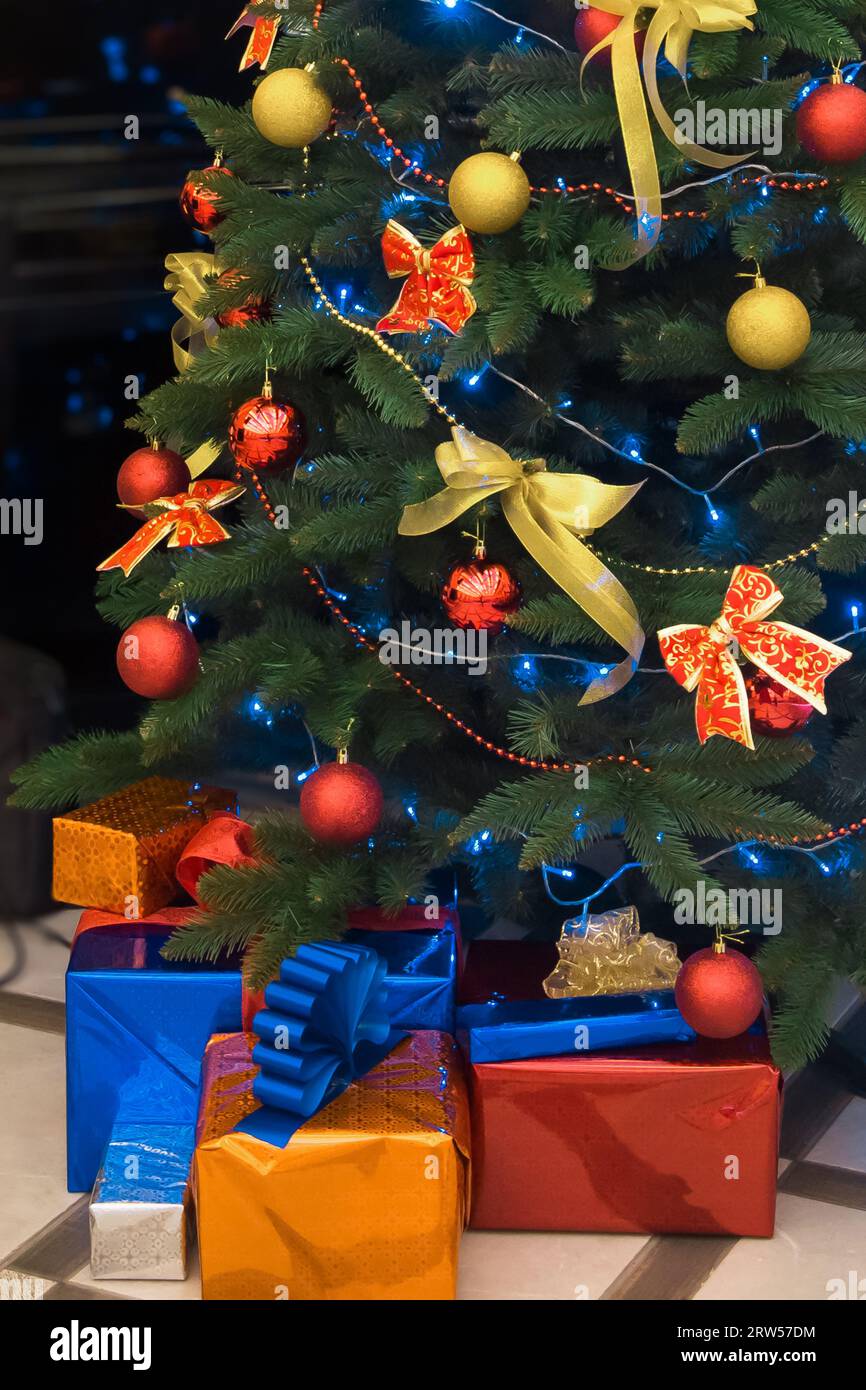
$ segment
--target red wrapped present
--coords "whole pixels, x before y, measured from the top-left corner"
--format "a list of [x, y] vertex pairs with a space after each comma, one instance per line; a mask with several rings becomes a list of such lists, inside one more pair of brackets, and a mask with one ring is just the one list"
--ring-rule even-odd
[[[782, 1080], [770, 1054], [764, 1027], [727, 1041], [700, 1039], [690, 1043], [471, 1065], [470, 1071], [473, 1159], [472, 1227], [489, 1229], [711, 1234], [769, 1237], [773, 1235]], [[463, 998], [474, 1003], [493, 998], [538, 997], [532, 985], [542, 979], [548, 948], [511, 943], [476, 943], [470, 952]]]

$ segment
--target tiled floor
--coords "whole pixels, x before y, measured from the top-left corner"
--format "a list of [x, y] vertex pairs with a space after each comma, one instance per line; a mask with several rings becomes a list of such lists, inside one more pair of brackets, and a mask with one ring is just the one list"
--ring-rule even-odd
[[[852, 1098], [828, 1069], [814, 1068], [792, 1082], [786, 1103], [777, 1227], [773, 1240], [468, 1232], [462, 1246], [459, 1297], [469, 1300], [790, 1299], [824, 1300], [866, 1286], [866, 1100]], [[21, 931], [26, 947], [26, 968], [0, 995], [0, 1291], [29, 1277], [27, 1296], [54, 1299], [198, 1299], [200, 1291], [195, 1262], [185, 1283], [94, 1281], [89, 1274], [87, 1197], [66, 1193], [64, 1176], [63, 981], [66, 952], [62, 943], [30, 926]], [[55, 913], [44, 925], [69, 940], [77, 912]], [[7, 965], [8, 940], [0, 933], [0, 976]]]

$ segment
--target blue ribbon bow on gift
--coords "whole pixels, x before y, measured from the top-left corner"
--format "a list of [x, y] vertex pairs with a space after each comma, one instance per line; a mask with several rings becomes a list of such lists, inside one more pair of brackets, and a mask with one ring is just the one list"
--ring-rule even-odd
[[296, 956], [281, 963], [280, 979], [265, 988], [265, 1008], [256, 1015], [252, 1029], [260, 1040], [253, 1050], [252, 1060], [261, 1070], [253, 1085], [253, 1094], [263, 1105], [235, 1128], [284, 1148], [298, 1128], [386, 1057], [406, 1033], [392, 1029], [386, 1007], [385, 962], [372, 948], [324, 942], [299, 946]]

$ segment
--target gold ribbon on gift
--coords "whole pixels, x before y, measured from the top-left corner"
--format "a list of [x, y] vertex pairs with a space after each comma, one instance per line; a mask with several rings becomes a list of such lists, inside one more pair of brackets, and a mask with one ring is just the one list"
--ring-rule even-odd
[[202, 317], [198, 306], [211, 287], [213, 281], [218, 275], [216, 258], [210, 253], [196, 251], [187, 253], [170, 253], [164, 262], [167, 273], [164, 286], [172, 295], [172, 301], [181, 316], [171, 330], [174, 363], [178, 372], [182, 374], [188, 369], [197, 351], [214, 345], [218, 336], [218, 326], [211, 316]]
[[594, 0], [595, 8], [622, 18], [618, 27], [591, 50], [582, 61], [581, 74], [597, 54], [610, 47], [615, 95], [634, 194], [638, 241], [635, 260], [647, 254], [657, 243], [661, 227], [662, 204], [660, 181], [635, 40], [637, 15], [642, 8], [656, 10], [647, 30], [643, 58], [643, 78], [652, 111], [666, 138], [692, 160], [717, 169], [728, 169], [753, 154], [723, 155], [684, 139], [667, 113], [658, 90], [657, 63], [661, 52], [686, 82], [688, 50], [694, 32], [717, 33], [754, 28], [749, 17], [757, 12], [756, 0]]
[[459, 426], [452, 430], [452, 441], [439, 445], [435, 457], [446, 488], [424, 502], [405, 506], [398, 530], [401, 535], [426, 535], [450, 524], [474, 506], [498, 494], [503, 514], [525, 549], [557, 584], [614, 640], [629, 654], [625, 660], [589, 686], [579, 703], [590, 704], [611, 696], [628, 683], [638, 666], [645, 639], [634, 603], [626, 590], [595, 554], [579, 540], [605, 524], [625, 507], [643, 484], [614, 487], [587, 475], [548, 473], [543, 458], [526, 462], [513, 459], [505, 450]]

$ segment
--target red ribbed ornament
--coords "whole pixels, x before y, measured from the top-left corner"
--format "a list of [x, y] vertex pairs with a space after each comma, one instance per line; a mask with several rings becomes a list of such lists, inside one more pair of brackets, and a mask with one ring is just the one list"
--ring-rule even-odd
[[[182, 455], [162, 446], [137, 448], [122, 464], [117, 476], [117, 491], [120, 502], [130, 508], [138, 508], [159, 498], [178, 494], [187, 490], [191, 480], [188, 466]], [[143, 519], [146, 513], [135, 509], [131, 514]]]
[[[591, 6], [579, 8], [574, 23], [574, 36], [577, 49], [585, 58], [595, 46], [616, 29], [621, 21], [621, 16], [608, 13]], [[611, 68], [610, 49], [597, 54], [591, 66]], [[646, 29], [640, 29], [634, 34], [638, 58], [642, 57], [646, 34]]]
[[232, 420], [229, 432], [229, 443], [238, 464], [253, 471], [281, 471], [296, 464], [304, 452], [307, 440], [305, 419], [299, 409], [290, 403], [276, 401], [266, 393], [249, 400], [239, 407]]
[[681, 967], [675, 985], [676, 1004], [685, 1021], [699, 1034], [706, 1037], [720, 1039], [735, 1037], [747, 1030], [758, 1017], [763, 1007], [763, 986], [759, 972], [749, 958], [739, 952], [712, 947], [700, 950], [691, 955]]
[[381, 786], [375, 776], [361, 764], [339, 761], [321, 767], [304, 782], [300, 798], [300, 816], [312, 836], [324, 844], [351, 845], [367, 838], [374, 833], [380, 823], [384, 800]]
[[123, 634], [117, 647], [117, 669], [124, 683], [136, 694], [151, 699], [172, 699], [187, 692], [196, 682], [199, 672], [199, 650], [194, 637], [184, 623], [164, 616], [149, 616], [134, 622]]
[[184, 183], [180, 197], [180, 207], [188, 222], [197, 230], [204, 233], [210, 233], [223, 219], [224, 215], [218, 208], [219, 193], [216, 188], [210, 187], [201, 181], [202, 174], [212, 175], [218, 173], [227, 177], [232, 177], [231, 170], [220, 164], [214, 164], [201, 171], [191, 172]]
[[811, 156], [822, 163], [839, 164], [853, 162], [866, 154], [866, 91], [840, 80], [816, 88], [799, 107], [797, 115], [797, 135], [801, 145]]
[[785, 738], [802, 729], [814, 713], [813, 707], [802, 697], [790, 691], [763, 672], [759, 672], [746, 680], [750, 718], [753, 731], [770, 737]]
[[487, 562], [483, 549], [479, 549], [474, 560], [467, 564], [456, 566], [445, 581], [441, 595], [442, 604], [449, 619], [459, 627], [486, 631], [494, 636], [502, 631], [509, 616], [519, 608], [521, 593], [520, 586], [503, 564]]
[[[272, 315], [271, 304], [259, 296], [250, 295], [244, 304], [227, 309], [215, 315], [216, 322], [223, 328], [243, 327], [250, 323], [269, 321]], [[216, 283], [219, 288], [239, 288], [247, 277], [236, 270], [230, 269], [222, 273]]]

